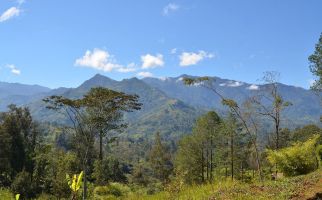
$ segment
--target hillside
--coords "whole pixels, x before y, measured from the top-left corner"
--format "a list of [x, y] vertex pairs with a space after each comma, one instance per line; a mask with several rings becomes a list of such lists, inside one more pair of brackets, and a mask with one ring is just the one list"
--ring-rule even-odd
[[167, 191], [154, 195], [147, 195], [143, 196], [133, 195], [129, 195], [129, 197], [122, 199], [133, 199], [152, 200], [175, 199], [181, 200], [190, 199], [201, 199], [199, 200], [208, 199], [231, 200], [239, 199], [248, 200], [256, 200], [260, 199], [265, 200], [284, 200], [288, 199], [295, 200], [316, 200], [322, 198], [322, 171], [319, 170], [310, 174], [289, 178], [285, 178], [275, 181], [268, 180], [263, 183], [245, 183], [226, 181], [210, 184], [191, 186], [183, 186], [180, 191], [175, 192], [175, 190], [171, 192]]
[[[121, 81], [114, 80], [99, 74], [97, 74], [76, 88], [60, 88], [52, 90], [48, 88], [36, 85], [27, 85], [12, 83], [0, 83], [0, 91], [2, 91], [0, 98], [0, 110], [4, 111], [7, 105], [12, 103], [22, 106], [28, 106], [36, 120], [41, 121], [59, 124], [68, 124], [69, 122], [63, 115], [47, 110], [42, 100], [44, 97], [52, 95], [62, 95], [69, 98], [80, 98], [93, 87], [100, 86], [131, 94], [136, 94], [140, 96], [140, 102], [144, 104], [141, 110], [131, 113], [125, 115], [125, 120], [129, 123], [129, 127], [124, 134], [139, 137], [152, 134], [157, 131], [159, 131], [166, 136], [177, 137], [181, 134], [186, 133], [191, 131], [192, 125], [196, 118], [205, 111], [214, 109], [219, 113], [224, 113], [225, 109], [222, 105], [218, 97], [207, 90], [197, 85], [190, 87], [184, 85], [182, 79], [189, 75], [182, 75], [178, 77], [161, 79], [155, 78], [145, 78], [141, 80], [135, 78], [125, 79]], [[283, 125], [292, 128], [308, 123], [317, 123], [321, 114], [319, 106], [319, 98], [311, 91], [297, 87], [279, 84], [279, 89], [284, 99], [293, 103], [293, 105], [285, 111]], [[265, 85], [256, 85], [215, 77], [214, 84], [224, 96], [235, 99], [238, 103], [242, 103], [246, 98], [255, 94], [266, 87]]]
[[[285, 100], [292, 102], [293, 106], [286, 109], [283, 117], [286, 124], [286, 126], [293, 127], [308, 123], [318, 123], [320, 115], [322, 114], [320, 107], [319, 97], [313, 92], [299, 87], [291, 86], [279, 83], [278, 86], [280, 92]], [[173, 78], [157, 79], [159, 78], [144, 78], [143, 81], [152, 86], [159, 89], [169, 96], [180, 100], [194, 107], [201, 107], [207, 109], [213, 109], [220, 110], [224, 109], [219, 98], [208, 90], [198, 85], [189, 87], [185, 86], [181, 80], [185, 77], [194, 77], [187, 75], [183, 75]], [[255, 95], [259, 92], [265, 89], [268, 85], [256, 85], [233, 80], [224, 79], [217, 77], [211, 77], [215, 80], [213, 84], [223, 96], [234, 99], [240, 104], [244, 102], [247, 98]]]
[[[139, 101], [143, 104], [142, 109], [138, 111], [125, 114], [125, 120], [129, 125], [124, 135], [131, 135], [135, 134], [139, 136], [148, 135], [153, 135], [156, 131], [160, 131], [163, 135], [168, 136], [175, 134], [179, 134], [190, 132], [193, 122], [202, 112], [194, 108], [185, 104], [181, 101], [169, 97], [161, 91], [136, 78], [126, 79], [119, 82], [98, 74], [83, 83], [79, 87], [62, 91], [62, 92], [58, 94], [70, 98], [80, 98], [93, 87], [104, 87], [130, 94], [135, 94], [139, 95], [140, 99]], [[62, 124], [68, 123], [68, 120], [63, 115], [47, 110], [41, 99], [28, 104], [34, 117], [39, 121], [54, 122]], [[57, 93], [51, 92], [51, 95]]]

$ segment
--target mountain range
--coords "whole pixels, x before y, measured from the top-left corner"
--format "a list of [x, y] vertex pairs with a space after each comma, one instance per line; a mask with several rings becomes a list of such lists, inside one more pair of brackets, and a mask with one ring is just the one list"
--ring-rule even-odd
[[[37, 85], [27, 85], [15, 83], [8, 83], [0, 82], [0, 110], [4, 111], [8, 105], [12, 103], [21, 106], [28, 106], [34, 118], [39, 121], [60, 124], [67, 124], [68, 122], [65, 116], [46, 109], [42, 99], [47, 96], [54, 95], [60, 95], [71, 98], [80, 98], [93, 87], [100, 86], [127, 93], [140, 95], [140, 102], [144, 104], [141, 110], [131, 113], [125, 114], [125, 120], [129, 125], [124, 134], [129, 134], [134, 137], [139, 137], [153, 135], [157, 131], [161, 132], [165, 137], [178, 137], [182, 134], [191, 132], [193, 124], [197, 117], [209, 110], [215, 110], [222, 115], [226, 110], [222, 105], [220, 99], [208, 90], [199, 85], [189, 86], [184, 85], [182, 81], [184, 77], [194, 77], [187, 75], [182, 75], [177, 77], [159, 78], [145, 78], [141, 79], [133, 78], [117, 81], [98, 74], [75, 88], [65, 88], [51, 89]], [[288, 127], [295, 127], [310, 123], [318, 124], [321, 113], [320, 99], [314, 92], [298, 87], [278, 83], [279, 91], [285, 100], [292, 102], [293, 105], [285, 110], [284, 115], [285, 120], [283, 124]], [[249, 97], [254, 95], [258, 92], [265, 89], [268, 85], [256, 85], [217, 77], [213, 77], [215, 81], [213, 84], [225, 97], [234, 99], [240, 104]]]

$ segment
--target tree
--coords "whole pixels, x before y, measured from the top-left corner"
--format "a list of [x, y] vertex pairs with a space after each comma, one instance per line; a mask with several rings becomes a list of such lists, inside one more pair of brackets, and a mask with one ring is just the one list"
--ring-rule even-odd
[[206, 171], [206, 180], [209, 181], [213, 180], [214, 162], [214, 157], [215, 147], [219, 147], [218, 142], [215, 145], [215, 141], [219, 141], [220, 128], [221, 124], [221, 119], [216, 112], [212, 111], [210, 111], [198, 119], [193, 130], [193, 132], [199, 136], [201, 138], [203, 138], [202, 146], [203, 150], [203, 156], [205, 160], [204, 167], [205, 165]]
[[321, 143], [322, 143], [322, 129], [319, 127], [313, 124], [310, 124], [310, 125], [303, 126], [305, 127], [295, 129], [292, 133], [292, 141], [301, 142], [307, 141], [308, 139], [313, 137], [315, 135], [319, 135], [321, 136], [318, 142]]
[[[215, 112], [211, 111], [204, 115], [199, 118], [194, 126], [192, 135], [184, 137], [179, 143], [178, 151], [176, 157], [176, 170], [184, 174], [187, 183], [200, 183], [213, 180], [213, 174], [215, 163], [215, 148], [219, 148], [219, 142], [221, 127], [222, 122], [219, 116]], [[219, 151], [217, 151], [217, 156], [219, 156]]]
[[[37, 142], [38, 135], [38, 131], [36, 126], [32, 119], [31, 115], [28, 108], [19, 108], [14, 105], [8, 105], [9, 110], [7, 112], [1, 113], [0, 118], [0, 133], [1, 143], [3, 143], [3, 146], [1, 145], [0, 155], [3, 162], [0, 163], [1, 174], [4, 175], [1, 179], [3, 179], [1, 184], [9, 184], [10, 181], [13, 180], [16, 175], [24, 170], [28, 173], [32, 174], [34, 169], [34, 159], [35, 149]], [[11, 173], [2, 173], [2, 170], [4, 170]], [[8, 167], [10, 170], [7, 171]]]
[[189, 78], [187, 77], [183, 80], [185, 85], [193, 85], [197, 84], [211, 91], [212, 92], [221, 99], [223, 105], [228, 107], [230, 110], [236, 117], [240, 122], [251, 140], [255, 153], [256, 161], [257, 165], [257, 169], [259, 173], [260, 178], [261, 182], [263, 179], [261, 165], [260, 153], [258, 148], [257, 139], [258, 126], [255, 122], [255, 121], [250, 112], [246, 113], [243, 113], [237, 102], [232, 99], [226, 98], [219, 92], [213, 84], [214, 80], [213, 78], [209, 77]]
[[94, 144], [95, 134], [94, 130], [90, 123], [89, 123], [86, 111], [86, 108], [83, 103], [82, 99], [71, 99], [60, 96], [51, 96], [42, 100], [47, 104], [47, 108], [60, 112], [66, 115], [73, 124], [73, 128], [72, 128], [75, 138], [74, 144], [76, 145], [76, 150], [78, 155], [81, 160], [84, 175], [83, 176], [84, 181], [83, 188], [83, 199], [86, 199], [87, 195], [87, 174], [89, 162], [89, 158], [91, 158], [90, 154]]
[[203, 183], [204, 181], [204, 164], [202, 144], [200, 137], [194, 134], [186, 136], [185, 136], [180, 140], [178, 146], [178, 150], [175, 159], [175, 168], [177, 173], [182, 174], [185, 183], [189, 184], [198, 183]]
[[[227, 157], [225, 158], [230, 157], [230, 161], [227, 159], [226, 163], [230, 162], [231, 179], [233, 180], [234, 178], [235, 165], [234, 165], [236, 161], [236, 147], [238, 142], [238, 138], [237, 134], [238, 130], [237, 126], [237, 121], [233, 114], [231, 113], [230, 113], [227, 119], [223, 121], [222, 128], [224, 135], [225, 145], [227, 149], [225, 154], [223, 154]], [[227, 172], [226, 175], [227, 177]]]
[[263, 79], [266, 84], [265, 86], [267, 90], [263, 93], [257, 95], [250, 100], [256, 108], [259, 115], [266, 117], [272, 120], [273, 124], [274, 124], [275, 142], [275, 149], [279, 149], [280, 147], [280, 139], [281, 123], [282, 113], [284, 109], [291, 105], [291, 103], [287, 101], [285, 101], [278, 91], [278, 80], [279, 74], [276, 72], [265, 72]]
[[99, 87], [100, 88], [92, 88], [82, 99], [71, 99], [60, 96], [52, 96], [48, 97], [43, 100], [48, 105], [47, 108], [61, 112], [62, 111], [69, 118], [73, 125], [73, 131], [76, 137], [74, 143], [79, 156], [82, 160], [84, 176], [83, 193], [83, 199], [85, 199], [87, 195], [87, 178], [88, 164], [93, 164], [89, 160], [94, 158], [90, 155], [93, 151], [96, 132], [99, 132], [100, 144], [100, 159], [102, 159], [102, 142], [104, 134], [109, 130], [117, 129], [123, 126], [119, 124], [123, 116], [121, 112], [124, 111], [130, 112], [131, 111], [140, 109], [141, 104], [138, 101], [138, 96], [134, 95], [126, 95], [126, 94]]
[[321, 91], [322, 89], [322, 32], [321, 34], [318, 42], [315, 46], [315, 50], [313, 54], [309, 56], [308, 61], [309, 59], [310, 65], [310, 70], [314, 76], [318, 77], [317, 78], [311, 87], [314, 90]]
[[159, 131], [156, 135], [154, 144], [149, 154], [149, 160], [150, 164], [155, 176], [164, 183], [164, 182], [168, 180], [170, 174], [171, 174], [173, 166], [171, 161], [170, 154], [168, 151], [167, 147], [163, 144], [160, 135]]
[[138, 101], [139, 96], [135, 95], [128, 95], [124, 93], [115, 91], [106, 88], [99, 87], [93, 88], [86, 94], [82, 100], [83, 104], [86, 108], [89, 115], [89, 121], [92, 125], [98, 131], [99, 139], [99, 158], [102, 162], [103, 156], [103, 138], [106, 137], [108, 132], [114, 130], [118, 130], [126, 126], [123, 122], [123, 112], [131, 112], [134, 110], [138, 110], [141, 108], [141, 104]]

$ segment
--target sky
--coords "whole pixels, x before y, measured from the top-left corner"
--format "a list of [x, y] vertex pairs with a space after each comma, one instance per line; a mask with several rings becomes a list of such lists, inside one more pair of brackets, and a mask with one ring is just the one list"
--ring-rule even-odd
[[134, 77], [175, 77], [184, 74], [204, 76], [214, 76], [257, 84], [265, 71], [279, 71], [281, 83], [308, 88], [314, 78], [309, 71], [308, 56], [314, 52], [314, 47], [322, 31], [322, 0], [316, 0], [207, 0], [179, 0], [175, 1], [157, 0], [54, 0], [0, 0], [0, 81], [43, 85], [51, 88], [64, 87], [75, 87], [98, 73], [117, 80]]

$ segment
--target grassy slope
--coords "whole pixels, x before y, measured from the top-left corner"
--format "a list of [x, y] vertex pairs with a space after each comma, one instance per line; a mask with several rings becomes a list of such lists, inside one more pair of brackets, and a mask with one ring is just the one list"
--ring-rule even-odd
[[133, 196], [125, 198], [126, 199], [161, 200], [166, 199], [192, 200], [215, 199], [254, 200], [266, 199], [275, 200], [289, 199], [298, 200], [313, 198], [318, 193], [322, 193], [322, 169], [313, 173], [304, 176], [300, 176], [292, 178], [286, 178], [282, 180], [274, 181], [266, 181], [263, 185], [259, 183], [249, 184], [234, 182], [226, 182], [219, 184], [210, 184], [199, 186], [192, 186], [184, 188], [182, 191], [176, 194], [170, 194], [165, 192], [149, 196]]
[[[173, 193], [163, 192], [153, 195], [141, 195], [130, 192], [129, 195], [119, 199], [136, 200], [209, 200], [215, 200], [219, 199], [228, 200], [277, 200], [290, 199], [294, 200], [313, 199], [318, 192], [322, 196], [322, 169], [307, 175], [284, 179], [276, 181], [266, 181], [263, 185], [259, 183], [249, 184], [237, 182], [232, 182], [228, 181], [215, 184], [210, 184], [195, 186], [184, 187], [179, 193]], [[9, 199], [14, 199], [12, 194], [7, 189], [0, 189], [0, 199], [11, 200]], [[119, 198], [107, 197], [102, 197], [102, 199], [117, 199]], [[42, 197], [41, 200], [46, 200], [51, 198]]]

